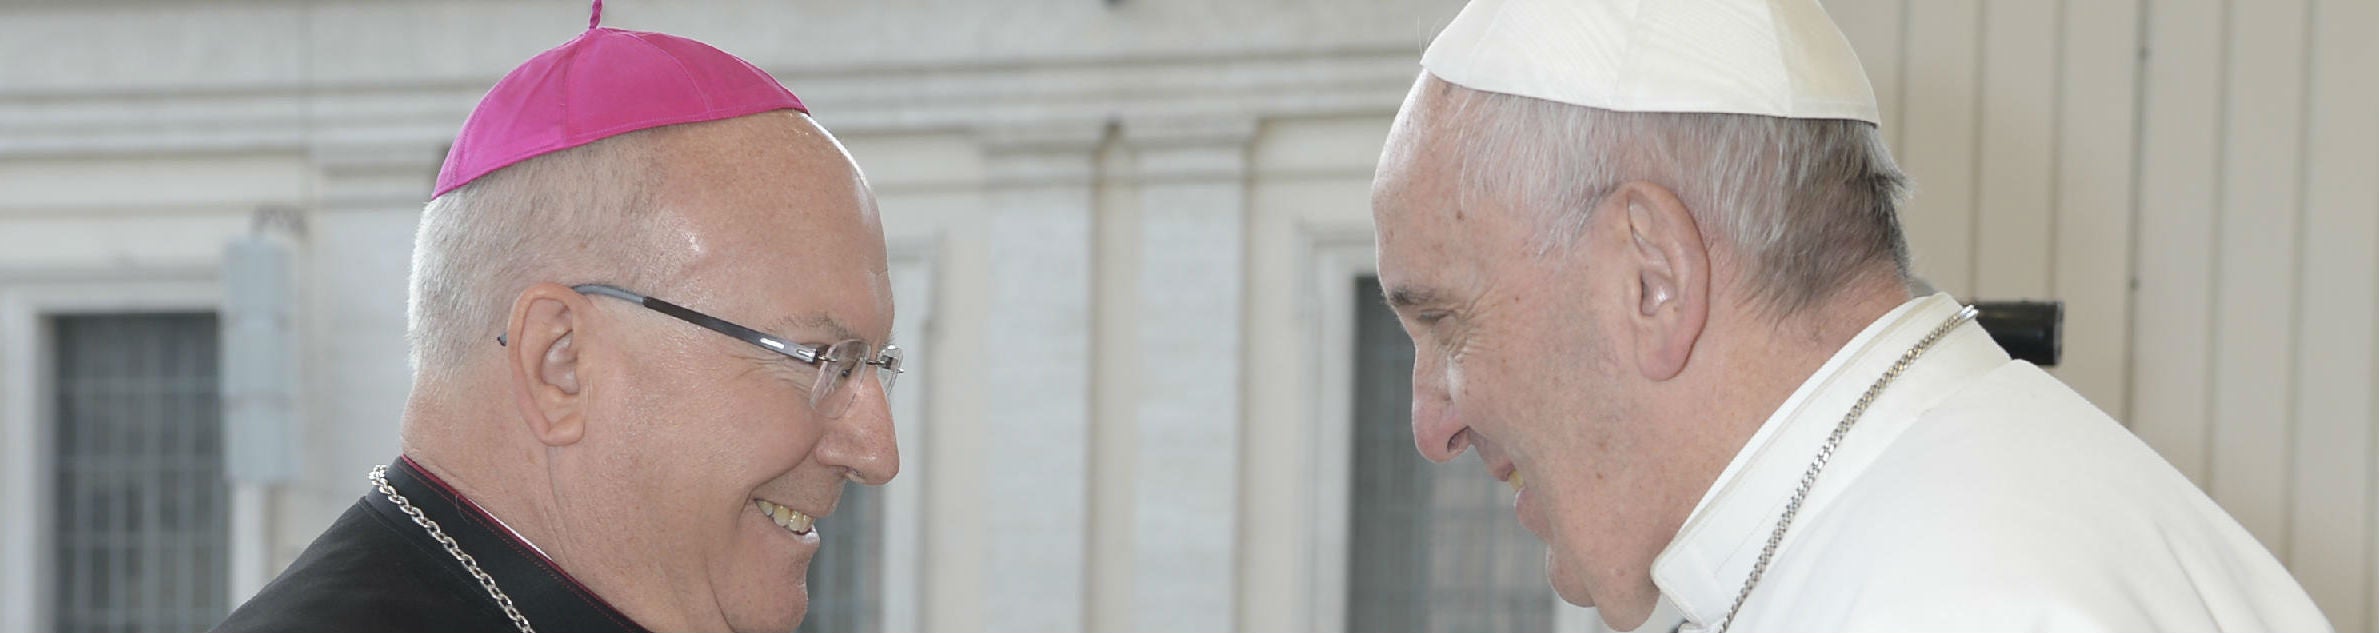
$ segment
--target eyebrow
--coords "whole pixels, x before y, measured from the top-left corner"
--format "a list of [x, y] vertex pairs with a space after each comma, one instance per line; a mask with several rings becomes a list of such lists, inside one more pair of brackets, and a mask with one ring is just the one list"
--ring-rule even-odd
[[1409, 286], [1399, 286], [1388, 290], [1386, 298], [1391, 307], [1398, 309], [1406, 309], [1444, 303], [1443, 294], [1435, 289]]
[[875, 342], [871, 341], [823, 312], [805, 314], [784, 318], [772, 324], [772, 329], [779, 331], [810, 330], [824, 330], [831, 340], [816, 341], [829, 344], [846, 340], [859, 340], [872, 348], [877, 346]]

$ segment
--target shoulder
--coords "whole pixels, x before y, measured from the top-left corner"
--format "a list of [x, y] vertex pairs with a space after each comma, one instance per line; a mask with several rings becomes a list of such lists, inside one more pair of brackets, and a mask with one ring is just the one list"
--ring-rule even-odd
[[409, 539], [360, 502], [341, 516], [284, 571], [212, 630], [219, 632], [340, 631], [376, 632], [476, 630], [511, 630], [511, 623], [487, 601], [467, 599], [478, 585], [428, 554], [444, 554]]
[[2106, 414], [2036, 367], [2011, 362], [1925, 412], [1863, 471], [1834, 483], [1834, 491], [1792, 534], [1769, 572], [1803, 600], [1791, 610], [1827, 614], [1839, 628], [1941, 628], [2025, 630], [2220, 630], [2325, 627], [2303, 592], [2267, 550], [2176, 470]]

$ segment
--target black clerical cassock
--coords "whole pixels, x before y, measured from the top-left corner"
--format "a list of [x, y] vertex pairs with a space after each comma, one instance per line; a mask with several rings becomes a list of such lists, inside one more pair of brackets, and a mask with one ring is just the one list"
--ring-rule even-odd
[[[424, 527], [375, 486], [328, 528], [292, 565], [213, 630], [223, 632], [500, 632], [520, 630], [476, 578]], [[442, 481], [401, 457], [386, 470], [386, 481], [471, 556], [536, 630], [578, 632], [645, 631]]]

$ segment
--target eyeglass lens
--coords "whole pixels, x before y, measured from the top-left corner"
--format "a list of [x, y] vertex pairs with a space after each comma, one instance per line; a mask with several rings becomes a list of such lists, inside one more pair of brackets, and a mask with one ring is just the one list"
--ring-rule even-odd
[[827, 349], [819, 364], [819, 375], [811, 393], [811, 406], [819, 413], [828, 417], [836, 417], [845, 413], [856, 398], [857, 389], [852, 388], [852, 376], [866, 365], [875, 367], [882, 393], [888, 395], [899, 374], [902, 354], [898, 348], [888, 346], [877, 359], [863, 358], [867, 351], [864, 342], [853, 340], [835, 344]]

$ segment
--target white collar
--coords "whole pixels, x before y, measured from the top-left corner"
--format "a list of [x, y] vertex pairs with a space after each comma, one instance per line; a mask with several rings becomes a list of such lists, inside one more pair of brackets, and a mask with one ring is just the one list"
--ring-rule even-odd
[[[1821, 445], [1865, 390], [1910, 348], [1962, 307], [1947, 293], [1909, 300], [1869, 325], [1824, 363], [1764, 422], [1712, 484], [1669, 546], [1656, 558], [1652, 570], [1653, 582], [1691, 624], [1704, 630], [1715, 625], [1732, 605], [1777, 519]], [[1823, 509], [1832, 492], [1847, 484], [1923, 412], [1969, 379], [2006, 363], [2008, 358], [1978, 325], [1963, 325], [1940, 341], [1877, 398], [1839, 447], [1801, 511], [1801, 525]], [[1789, 531], [1785, 543], [1796, 540]]]

